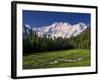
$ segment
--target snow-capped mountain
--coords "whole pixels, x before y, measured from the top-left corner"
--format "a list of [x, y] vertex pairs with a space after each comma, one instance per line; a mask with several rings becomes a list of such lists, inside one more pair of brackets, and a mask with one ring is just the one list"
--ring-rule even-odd
[[39, 28], [34, 27], [30, 27], [30, 25], [26, 25], [23, 27], [25, 27], [23, 32], [24, 32], [25, 35], [26, 33], [29, 34], [31, 29], [31, 31], [35, 31], [38, 35], [39, 37], [43, 37], [45, 35], [47, 37], [51, 37], [52, 38], [57, 37], [68, 38], [77, 36], [87, 28], [87, 26], [83, 23], [81, 22], [77, 24], [72, 25], [68, 23], [59, 22], [61, 23], [56, 22], [54, 23], [53, 24], [49, 26], [37, 27]]

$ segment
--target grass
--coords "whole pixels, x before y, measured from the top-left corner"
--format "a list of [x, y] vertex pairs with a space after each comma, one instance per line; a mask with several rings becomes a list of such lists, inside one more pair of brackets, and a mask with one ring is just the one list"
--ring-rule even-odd
[[78, 49], [75, 49], [71, 50], [66, 50], [58, 51], [54, 51], [42, 53], [33, 54], [35, 53], [28, 55], [24, 55], [23, 58], [23, 69], [33, 69], [48, 68], [54, 68], [69, 67], [77, 67], [86, 66], [90, 66], [90, 50]]

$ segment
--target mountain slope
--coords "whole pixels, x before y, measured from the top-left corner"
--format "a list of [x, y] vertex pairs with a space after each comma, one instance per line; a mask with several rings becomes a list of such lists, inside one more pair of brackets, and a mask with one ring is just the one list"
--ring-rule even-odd
[[[24, 28], [23, 30], [23, 34], [26, 34], [24, 35], [25, 37], [23, 39], [23, 52], [26, 53], [30, 53], [28, 52], [32, 53], [36, 53], [46, 51], [61, 50], [76, 49], [90, 49], [91, 42], [90, 38], [91, 40], [90, 35], [90, 27], [88, 27], [83, 31], [75, 37], [71, 36], [70, 38], [64, 38], [58, 37], [53, 39], [51, 38], [47, 38], [46, 36], [40, 37], [37, 35], [37, 30], [34, 31], [31, 27], [30, 30], [28, 27], [30, 26], [26, 26], [25, 30]], [[78, 29], [80, 28], [76, 28], [77, 26], [73, 28]], [[47, 30], [49, 30], [48, 28]]]
[[73, 40], [74, 45], [78, 45], [75, 47], [78, 48], [90, 49], [91, 41], [91, 35], [89, 34], [91, 34], [90, 30], [91, 30], [89, 26], [87, 29], [83, 31], [80, 35], [71, 39], [72, 40]]

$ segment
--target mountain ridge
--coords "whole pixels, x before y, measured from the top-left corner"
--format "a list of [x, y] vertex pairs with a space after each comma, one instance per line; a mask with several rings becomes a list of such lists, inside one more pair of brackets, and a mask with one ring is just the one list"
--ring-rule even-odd
[[23, 33], [29, 35], [30, 33], [30, 31], [36, 32], [39, 37], [43, 37], [45, 35], [47, 37], [51, 37], [52, 38], [57, 37], [55, 38], [60, 37], [65, 38], [76, 37], [77, 36], [85, 30], [88, 26], [86, 26], [86, 24], [82, 22], [72, 25], [68, 23], [62, 22], [56, 22], [48, 26], [38, 27], [39, 28], [33, 27], [32, 27], [29, 25], [28, 24], [24, 25], [24, 29]]

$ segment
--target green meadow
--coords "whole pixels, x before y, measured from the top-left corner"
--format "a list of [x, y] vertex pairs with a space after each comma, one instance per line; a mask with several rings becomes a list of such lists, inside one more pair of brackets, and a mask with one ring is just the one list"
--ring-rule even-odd
[[90, 63], [91, 58], [90, 60], [90, 50], [88, 49], [72, 49], [70, 50], [66, 50], [52, 51], [36, 53], [37, 54], [33, 53], [32, 53], [28, 55], [24, 55], [23, 58], [23, 69], [34, 69], [49, 68], [54, 68], [69, 67], [81, 67], [88, 66], [92, 65]]

